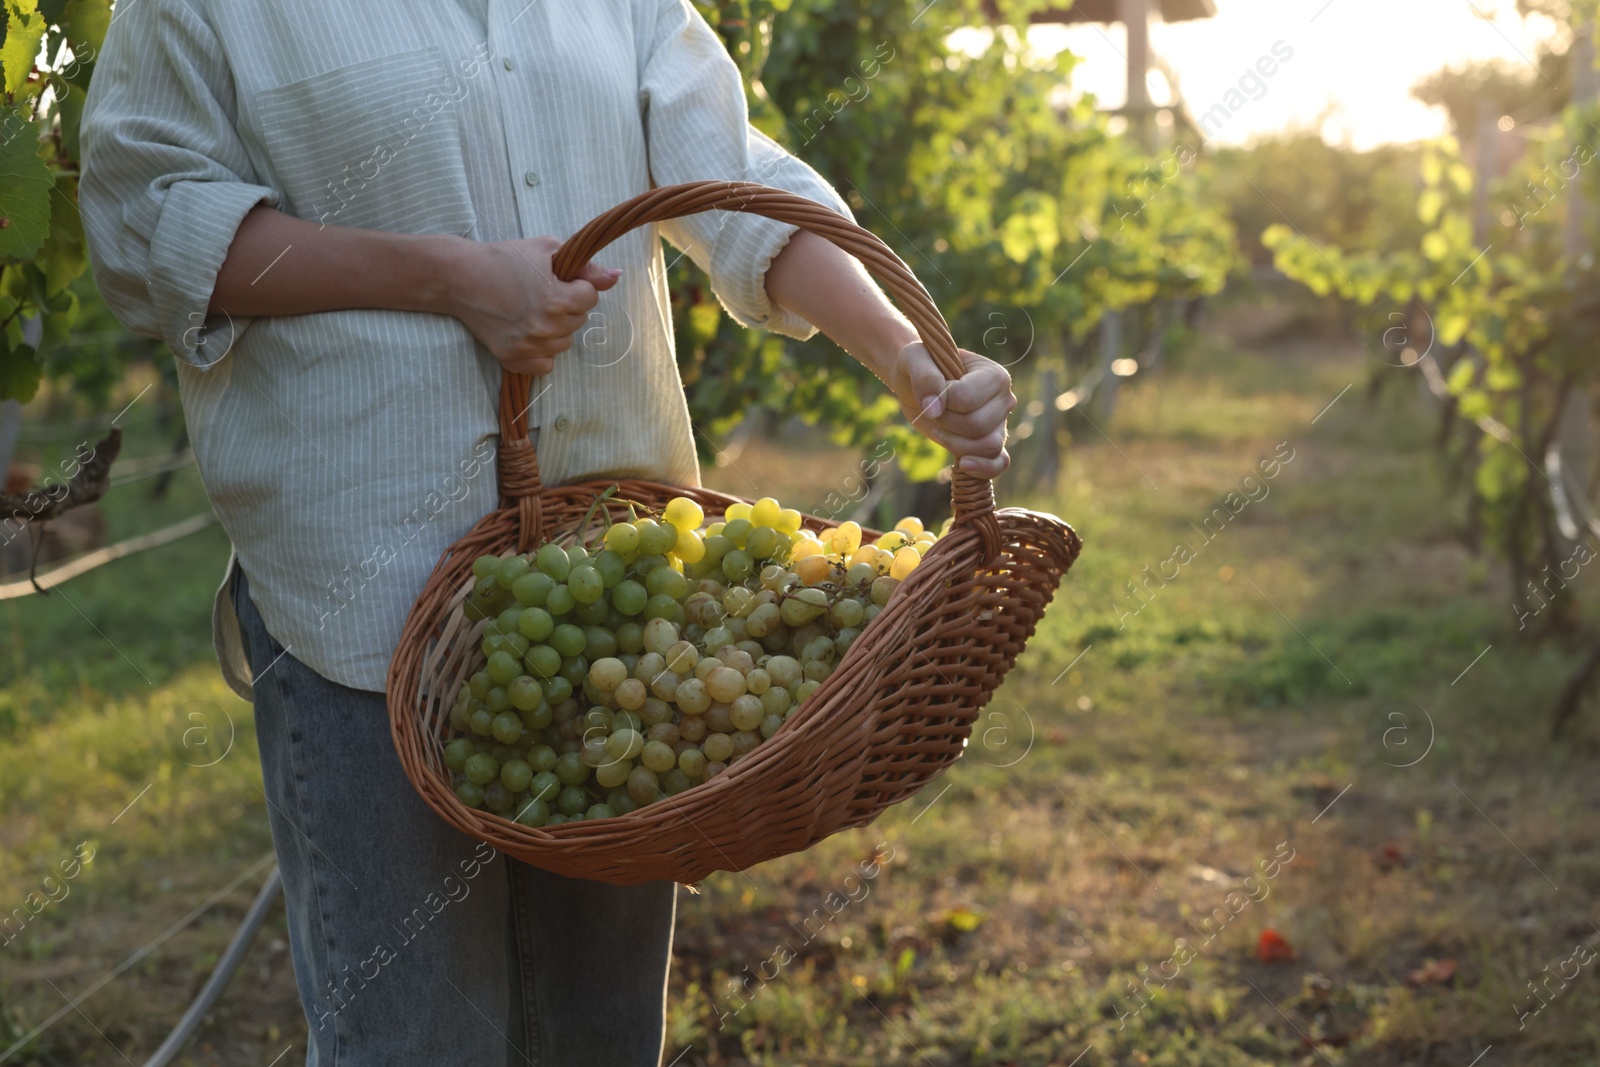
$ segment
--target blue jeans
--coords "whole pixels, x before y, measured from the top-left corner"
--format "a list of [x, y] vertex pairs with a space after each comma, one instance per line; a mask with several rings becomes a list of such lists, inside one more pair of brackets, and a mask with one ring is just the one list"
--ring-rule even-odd
[[241, 569], [231, 589], [253, 675], [256, 724], [270, 824], [284, 886], [292, 960], [309, 1030], [307, 1067], [490, 1067], [659, 1067], [676, 886], [670, 881], [623, 887], [559, 876], [507, 858], [449, 826], [426, 806], [406, 779], [393, 746], [383, 694], [347, 688], [322, 677], [293, 657], [265, 630]]

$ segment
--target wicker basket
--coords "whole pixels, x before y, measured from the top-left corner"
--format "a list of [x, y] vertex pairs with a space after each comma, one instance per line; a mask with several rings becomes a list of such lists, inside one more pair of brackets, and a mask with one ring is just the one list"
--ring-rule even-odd
[[[506, 373], [500, 398], [499, 506], [445, 552], [409, 614], [388, 675], [388, 706], [394, 740], [405, 771], [426, 802], [452, 825], [513, 857], [562, 874], [624, 885], [660, 879], [694, 883], [716, 870], [737, 870], [808, 847], [835, 832], [869, 823], [887, 807], [909, 797], [961, 755], [976, 717], [1015, 660], [1081, 545], [1074, 530], [1054, 516], [1018, 509], [995, 510], [991, 483], [956, 471], [952, 485], [955, 520], [819, 688], [772, 737], [722, 773], [686, 791], [619, 817], [534, 829], [458, 801], [443, 759], [450, 709], [461, 683], [484, 663], [478, 640], [485, 623], [468, 621], [461, 607], [472, 585], [471, 562], [485, 552], [525, 551], [576, 528], [604, 488], [619, 484], [618, 496], [661, 508], [675, 495], [689, 496], [714, 515], [741, 498], [632, 479], [543, 487], [525, 422], [530, 378]], [[945, 374], [958, 378], [962, 365], [944, 320], [908, 267], [875, 236], [817, 202], [752, 183], [698, 182], [654, 189], [597, 217], [568, 241], [553, 259], [556, 275], [568, 280], [604, 246], [635, 227], [710, 209], [756, 212], [815, 232], [857, 256], [892, 294]], [[831, 524], [807, 515], [805, 525], [819, 531]]]

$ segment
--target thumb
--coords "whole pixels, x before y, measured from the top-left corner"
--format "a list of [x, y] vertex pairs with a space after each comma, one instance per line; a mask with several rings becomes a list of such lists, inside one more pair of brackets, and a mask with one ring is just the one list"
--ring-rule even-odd
[[583, 267], [576, 280], [588, 281], [596, 290], [603, 291], [608, 290], [616, 284], [622, 273], [620, 269], [604, 269], [590, 261]]
[[901, 351], [902, 371], [908, 384], [912, 402], [919, 413], [918, 417], [937, 419], [944, 411], [943, 393], [947, 385], [946, 378], [934, 363], [924, 346], [919, 342], [914, 342]]

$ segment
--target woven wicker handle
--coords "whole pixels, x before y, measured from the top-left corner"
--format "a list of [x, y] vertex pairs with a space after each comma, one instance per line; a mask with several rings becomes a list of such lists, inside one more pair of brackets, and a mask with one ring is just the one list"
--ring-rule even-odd
[[[700, 181], [656, 188], [641, 194], [596, 217], [564, 243], [552, 259], [557, 278], [570, 282], [603, 247], [639, 226], [710, 210], [751, 212], [797, 226], [822, 237], [855, 256], [888, 291], [912, 323], [940, 371], [952, 381], [965, 372], [957, 346], [941, 313], [909, 267], [876, 236], [825, 205], [783, 190], [748, 182]], [[527, 531], [529, 519], [537, 525], [537, 497], [540, 487], [536, 461], [528, 438], [527, 419], [531, 377], [504, 371], [500, 398], [502, 495], [521, 504]], [[974, 524], [993, 555], [999, 548], [992, 483], [957, 468], [952, 477], [952, 504], [956, 523]]]

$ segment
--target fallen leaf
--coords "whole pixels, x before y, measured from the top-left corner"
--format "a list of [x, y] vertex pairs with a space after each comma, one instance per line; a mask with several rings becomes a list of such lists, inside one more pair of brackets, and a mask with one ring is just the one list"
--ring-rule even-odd
[[1420, 986], [1430, 984], [1446, 985], [1451, 982], [1457, 971], [1457, 963], [1452, 957], [1439, 960], [1428, 959], [1423, 966], [1409, 972], [1407, 980], [1411, 986]]
[[1408, 859], [1403, 850], [1397, 845], [1390, 843], [1383, 846], [1376, 861], [1379, 868], [1386, 871], [1396, 867], [1407, 866]]
[[1263, 963], [1290, 962], [1296, 960], [1296, 953], [1290, 942], [1274, 929], [1266, 928], [1260, 935], [1257, 948], [1258, 959]]
[[984, 915], [963, 907], [958, 907], [945, 912], [938, 920], [952, 931], [965, 934], [975, 931], [984, 921]]

